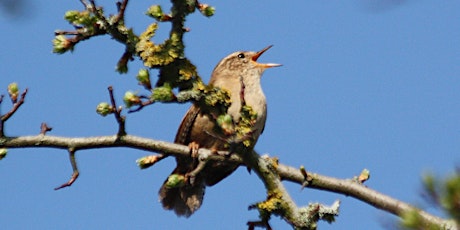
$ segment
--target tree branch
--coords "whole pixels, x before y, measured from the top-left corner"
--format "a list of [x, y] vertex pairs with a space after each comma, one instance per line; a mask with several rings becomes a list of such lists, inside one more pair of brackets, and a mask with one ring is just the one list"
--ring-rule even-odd
[[65, 183], [55, 188], [54, 190], [58, 190], [70, 186], [75, 182], [79, 175], [79, 171], [77, 165], [75, 157], [75, 151], [73, 148], [69, 148], [68, 153], [69, 151], [69, 159], [71, 163], [73, 171], [72, 175], [68, 182]]
[[[285, 165], [279, 164], [275, 164], [276, 171], [282, 180], [285, 180], [316, 189], [323, 190], [350, 196], [369, 204], [375, 207], [389, 212], [395, 215], [399, 216], [408, 211], [416, 210], [420, 215], [424, 223], [429, 223], [441, 226], [445, 229], [458, 229], [454, 222], [437, 217], [419, 209], [409, 204], [390, 197], [351, 180], [339, 179], [320, 175], [316, 173], [305, 171], [307, 176], [300, 169]], [[51, 148], [80, 150], [100, 148], [121, 147], [127, 147], [152, 152], [161, 152], [168, 155], [183, 156], [190, 157], [190, 150], [187, 146], [130, 135], [120, 136], [116, 135], [106, 136], [74, 138], [42, 135], [35, 136], [7, 137], [0, 138], [0, 148], [29, 148], [46, 147]], [[211, 150], [205, 149], [198, 149], [198, 156], [205, 155], [210, 158], [207, 160], [222, 161], [228, 161], [243, 164], [243, 159], [236, 154], [230, 154], [223, 152], [219, 152], [215, 155]], [[265, 157], [256, 157], [257, 163]]]
[[[0, 137], [3, 137], [4, 135], [5, 123], [9, 118], [15, 114], [15, 113], [21, 106], [25, 101], [25, 98], [29, 89], [26, 88], [21, 95], [19, 101], [13, 100], [13, 106], [10, 111], [9, 111], [5, 114], [0, 116]], [[1, 102], [3, 98], [3, 96], [0, 101], [1, 104]]]

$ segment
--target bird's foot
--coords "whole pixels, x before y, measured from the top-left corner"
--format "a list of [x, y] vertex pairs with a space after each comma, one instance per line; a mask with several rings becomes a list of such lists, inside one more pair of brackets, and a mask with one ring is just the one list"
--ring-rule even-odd
[[192, 142], [188, 144], [188, 146], [190, 149], [190, 155], [193, 159], [197, 158], [198, 154], [199, 144], [196, 142]]

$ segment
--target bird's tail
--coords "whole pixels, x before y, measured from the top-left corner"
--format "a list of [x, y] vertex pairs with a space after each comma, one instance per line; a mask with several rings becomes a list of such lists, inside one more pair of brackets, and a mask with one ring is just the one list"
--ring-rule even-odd
[[[165, 181], [159, 191], [159, 198], [162, 204], [163, 208], [169, 210], [173, 210], [179, 216], [183, 216], [188, 217], [194, 213], [195, 211], [199, 209], [202, 203], [205, 191], [205, 185], [203, 179], [198, 175], [195, 179], [193, 184], [186, 183], [182, 186], [175, 186], [173, 187], [168, 184], [168, 179]], [[179, 170], [175, 169], [171, 175], [175, 174]]]

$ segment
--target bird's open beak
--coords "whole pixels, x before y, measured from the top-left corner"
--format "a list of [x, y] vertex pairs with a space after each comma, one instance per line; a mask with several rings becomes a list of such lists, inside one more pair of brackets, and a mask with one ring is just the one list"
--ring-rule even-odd
[[258, 63], [257, 61], [260, 56], [266, 51], [272, 47], [274, 45], [270, 45], [256, 53], [252, 58], [252, 62], [253, 61], [259, 66], [264, 68], [268, 68], [281, 66], [281, 64], [271, 63]]

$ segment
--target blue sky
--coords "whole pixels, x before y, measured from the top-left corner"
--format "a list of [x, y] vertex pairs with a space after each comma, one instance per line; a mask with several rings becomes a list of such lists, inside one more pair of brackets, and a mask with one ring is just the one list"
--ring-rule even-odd
[[[216, 15], [209, 19], [197, 13], [189, 17], [186, 24], [191, 30], [185, 37], [187, 55], [198, 68], [200, 75], [207, 81], [213, 68], [221, 58], [237, 50], [259, 50], [273, 43], [274, 47], [261, 57], [261, 62], [283, 63], [282, 67], [267, 70], [261, 81], [268, 101], [268, 118], [265, 130], [256, 147], [259, 152], [279, 157], [281, 163], [296, 166], [304, 165], [308, 170], [340, 178], [351, 178], [365, 168], [371, 171], [371, 179], [365, 185], [406, 202], [422, 204], [420, 177], [428, 170], [442, 176], [451, 173], [460, 163], [460, 89], [460, 3], [456, 1], [385, 1], [271, 1], [207, 1], [216, 8]], [[51, 149], [11, 149], [8, 156], [0, 162], [0, 220], [4, 229], [92, 229], [96, 228], [115, 229], [246, 229], [246, 221], [257, 219], [257, 211], [247, 211], [248, 205], [265, 198], [265, 189], [255, 175], [241, 169], [219, 184], [208, 189], [201, 209], [189, 219], [178, 218], [171, 212], [163, 210], [157, 200], [157, 190], [175, 165], [171, 158], [147, 170], [138, 170], [135, 160], [149, 153], [124, 148], [120, 149], [101, 149], [77, 152], [81, 176], [72, 187], [57, 191], [52, 189], [69, 179], [71, 168], [66, 151]], [[42, 121], [53, 127], [52, 135], [77, 137], [115, 134], [117, 127], [113, 117], [101, 117], [95, 113], [95, 106], [102, 101], [108, 101], [107, 86], [113, 85], [119, 101], [126, 90], [142, 90], [133, 78], [141, 66], [139, 61], [132, 63], [128, 75], [118, 75], [113, 69], [124, 47], [107, 37], [98, 37], [78, 45], [72, 54], [57, 55], [50, 53], [54, 29], [72, 29], [62, 18], [66, 10], [81, 9], [80, 1], [27, 1], [20, 16], [9, 16], [2, 12], [0, 19], [2, 49], [0, 53], [0, 87], [5, 95], [7, 85], [14, 81], [30, 89], [26, 103], [6, 125], [6, 133], [11, 136], [37, 134]], [[395, 220], [392, 216], [350, 197], [309, 189], [301, 190], [299, 185], [285, 184], [299, 206], [318, 201], [330, 204], [337, 199], [342, 200], [341, 213], [335, 224], [320, 223], [320, 229], [384, 229]], [[156, 104], [127, 117], [127, 130], [130, 134], [163, 140], [172, 141], [181, 119], [189, 105]], [[126, 22], [139, 34], [152, 20], [142, 14], [154, 2], [130, 1]], [[276, 229], [289, 229], [283, 221], [273, 217], [272, 226]], [[168, 32], [169, 24], [163, 22], [157, 42], [161, 42]], [[115, 13], [113, 1], [101, 1], [107, 12]], [[3, 113], [10, 108], [6, 100], [1, 107]], [[169, 1], [162, 1], [163, 8], [169, 8]]]

